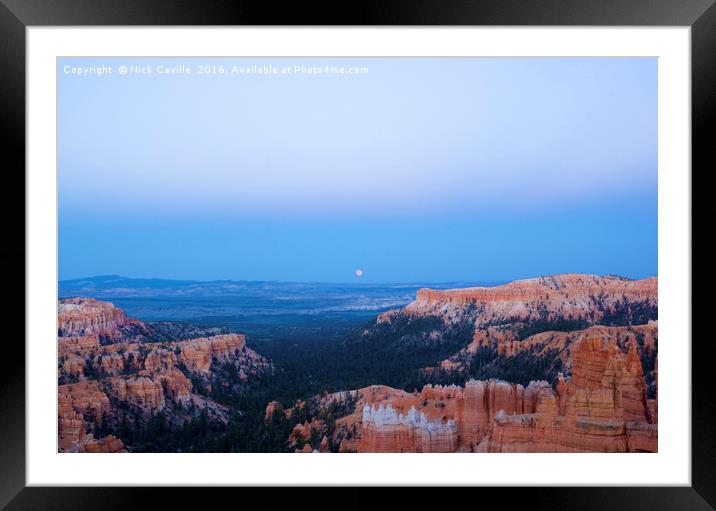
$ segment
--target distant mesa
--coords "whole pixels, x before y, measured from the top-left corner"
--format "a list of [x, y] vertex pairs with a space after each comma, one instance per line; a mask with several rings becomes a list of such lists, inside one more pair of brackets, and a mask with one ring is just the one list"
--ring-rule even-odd
[[477, 287], [457, 289], [439, 290], [425, 288], [418, 290], [415, 300], [404, 308], [384, 313], [379, 320], [389, 319], [393, 315], [400, 312], [411, 314], [435, 314], [447, 319], [466, 312], [479, 310], [475, 326], [480, 327], [507, 321], [524, 320], [553, 320], [557, 318], [572, 320], [583, 320], [591, 324], [599, 324], [600, 320], [632, 304], [641, 306], [640, 310], [657, 308], [658, 279], [654, 277], [638, 280], [632, 280], [621, 277], [583, 274], [562, 274], [514, 281], [506, 284], [492, 287]]

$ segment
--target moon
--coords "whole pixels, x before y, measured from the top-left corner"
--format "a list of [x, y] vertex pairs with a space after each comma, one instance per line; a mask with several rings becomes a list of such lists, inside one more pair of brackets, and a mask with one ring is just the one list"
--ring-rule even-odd
[[356, 269], [355, 273], [356, 277], [361, 277], [363, 274], [363, 270], [359, 268], [360, 269]]

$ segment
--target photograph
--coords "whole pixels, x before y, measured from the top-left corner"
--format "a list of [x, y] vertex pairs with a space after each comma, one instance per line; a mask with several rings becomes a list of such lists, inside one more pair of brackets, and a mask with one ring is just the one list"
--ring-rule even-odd
[[[267, 453], [475, 453], [576, 453], [658, 453], [659, 65], [658, 57], [66, 57], [56, 57], [57, 259], [57, 453]], [[688, 340], [670, 339], [664, 318], [665, 345]], [[670, 442], [666, 421], [663, 447]]]

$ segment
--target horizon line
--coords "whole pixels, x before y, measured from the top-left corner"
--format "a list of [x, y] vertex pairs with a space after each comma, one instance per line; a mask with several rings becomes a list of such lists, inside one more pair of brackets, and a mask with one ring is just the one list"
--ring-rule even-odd
[[635, 281], [658, 277], [658, 274], [650, 275], [643, 277], [634, 277], [611, 273], [604, 274], [580, 272], [566, 272], [562, 273], [547, 273], [524, 277], [519, 277], [496, 279], [466, 279], [438, 281], [434, 280], [429, 280], [393, 282], [383, 281], [360, 282], [361, 278], [354, 277], [354, 281], [347, 280], [343, 281], [297, 280], [267, 279], [249, 279], [227, 278], [206, 280], [187, 278], [141, 277], [131, 277], [115, 274], [103, 274], [83, 277], [58, 279], [58, 283], [105, 278], [114, 278], [126, 280], [150, 280], [168, 282], [200, 283], [205, 284], [232, 282], [255, 283], [311, 284], [336, 284], [375, 285], [407, 285], [430, 284], [477, 283], [490, 283], [503, 284], [528, 279], [544, 277], [551, 277], [565, 275], [586, 275], [600, 277], [610, 277], [621, 278]]

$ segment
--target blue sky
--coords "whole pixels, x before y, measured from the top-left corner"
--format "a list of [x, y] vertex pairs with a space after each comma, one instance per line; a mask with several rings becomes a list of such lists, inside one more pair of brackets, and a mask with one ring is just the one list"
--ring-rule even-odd
[[[105, 274], [141, 277], [355, 282], [354, 269], [364, 268], [363, 282], [430, 282], [464, 280], [503, 280], [560, 272], [614, 273], [637, 278], [657, 274], [657, 60], [645, 58], [559, 59], [89, 59], [71, 58], [58, 61], [59, 278], [63, 279]], [[367, 75], [291, 74], [265, 75], [118, 75], [117, 65], [251, 66], [365, 66]], [[112, 75], [78, 77], [64, 72], [65, 67], [104, 65], [115, 67]]]

